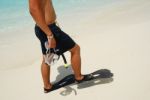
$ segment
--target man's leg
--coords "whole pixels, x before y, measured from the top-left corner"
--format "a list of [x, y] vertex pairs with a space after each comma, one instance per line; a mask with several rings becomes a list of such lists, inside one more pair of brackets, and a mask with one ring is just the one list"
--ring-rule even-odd
[[71, 53], [71, 63], [75, 76], [76, 80], [80, 80], [84, 78], [83, 77], [81, 73], [81, 62], [80, 49], [79, 45], [76, 44], [70, 51]]
[[52, 86], [50, 82], [50, 66], [47, 65], [44, 60], [44, 56], [43, 59], [41, 66], [41, 71], [44, 85], [45, 90], [46, 89], [50, 89]]

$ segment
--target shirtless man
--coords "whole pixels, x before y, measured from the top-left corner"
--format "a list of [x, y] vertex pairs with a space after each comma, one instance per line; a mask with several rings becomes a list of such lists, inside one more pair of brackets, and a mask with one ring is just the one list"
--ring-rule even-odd
[[29, 0], [29, 10], [31, 15], [36, 23], [35, 30], [36, 35], [40, 41], [41, 43], [42, 52], [43, 56], [43, 60], [41, 66], [41, 70], [44, 86], [44, 92], [47, 93], [53, 90], [54, 88], [52, 84], [50, 82], [50, 67], [49, 65], [45, 63], [45, 61], [44, 57], [46, 53], [46, 49], [44, 44], [48, 41], [48, 44], [49, 48], [56, 48], [60, 49], [60, 53], [65, 53], [63, 52], [70, 51], [71, 53], [71, 63], [75, 76], [76, 81], [79, 82], [83, 81], [85, 78], [85, 76], [81, 74], [81, 63], [80, 52], [80, 48], [78, 44], [77, 44], [65, 33], [55, 24], [56, 19], [56, 15], [55, 11], [53, 7], [52, 0]]

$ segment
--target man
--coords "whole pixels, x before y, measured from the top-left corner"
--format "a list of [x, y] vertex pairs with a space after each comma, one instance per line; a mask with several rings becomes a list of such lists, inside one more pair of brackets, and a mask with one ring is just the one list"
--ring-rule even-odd
[[70, 50], [71, 54], [71, 63], [75, 76], [76, 81], [79, 82], [86, 80], [86, 76], [81, 74], [81, 64], [80, 49], [79, 45], [74, 42], [67, 34], [62, 31], [61, 30], [55, 23], [56, 19], [56, 16], [55, 11], [53, 7], [52, 0], [29, 0], [29, 10], [31, 15], [36, 23], [35, 30], [36, 35], [40, 41], [43, 55], [43, 60], [41, 66], [41, 70], [44, 86], [44, 92], [47, 93], [53, 90], [54, 88], [50, 82], [50, 67], [49, 65], [45, 63], [45, 59], [44, 57], [46, 54], [45, 42], [49, 41], [48, 42], [49, 49], [50, 48], [59, 48], [62, 54], [63, 53]]

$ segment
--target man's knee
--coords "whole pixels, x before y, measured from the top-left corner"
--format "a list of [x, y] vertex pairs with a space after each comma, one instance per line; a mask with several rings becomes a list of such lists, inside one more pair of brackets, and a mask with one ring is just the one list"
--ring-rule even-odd
[[70, 51], [72, 54], [80, 54], [80, 46], [76, 44]]

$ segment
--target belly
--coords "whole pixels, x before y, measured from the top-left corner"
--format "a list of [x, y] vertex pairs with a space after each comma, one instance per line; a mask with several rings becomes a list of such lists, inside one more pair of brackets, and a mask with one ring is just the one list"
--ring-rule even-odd
[[48, 0], [45, 7], [45, 19], [47, 24], [50, 24], [55, 22], [56, 20], [56, 15], [52, 2], [49, 0]]
[[47, 14], [46, 16], [45, 14], [45, 19], [47, 24], [51, 24], [55, 22], [56, 20], [56, 14]]

